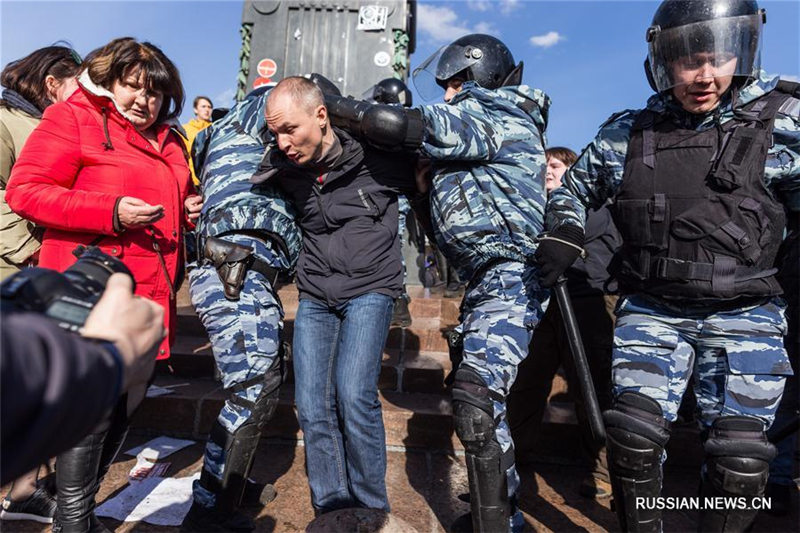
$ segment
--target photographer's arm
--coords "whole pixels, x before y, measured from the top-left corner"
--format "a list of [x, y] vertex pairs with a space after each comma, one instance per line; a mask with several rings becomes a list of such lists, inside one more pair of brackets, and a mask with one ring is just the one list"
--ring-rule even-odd
[[104, 417], [119, 398], [121, 377], [123, 370], [121, 358], [117, 358], [102, 344], [84, 339], [63, 330], [50, 319], [40, 314], [15, 312], [10, 314], [3, 313], [2, 322], [1, 402], [0, 413], [2, 444], [0, 455], [0, 470], [3, 484], [76, 443]]
[[151, 374], [155, 360], [155, 349], [165, 334], [163, 324], [163, 309], [152, 301], [133, 296], [130, 277], [116, 273], [109, 280], [105, 293], [88, 318], [82, 334], [93, 339], [82, 338], [61, 329], [51, 319], [39, 314], [24, 312], [3, 313], [1, 324], [2, 330], [2, 385], [0, 403], [1, 436], [0, 467], [3, 484], [74, 444], [95, 426], [116, 403], [120, 395], [135, 386], [144, 386]]

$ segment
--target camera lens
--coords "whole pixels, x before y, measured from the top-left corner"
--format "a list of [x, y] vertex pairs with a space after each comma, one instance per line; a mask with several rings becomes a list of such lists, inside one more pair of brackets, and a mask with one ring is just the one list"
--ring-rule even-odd
[[63, 272], [75, 285], [99, 298], [104, 290], [110, 276], [115, 273], [124, 273], [134, 279], [133, 274], [120, 260], [103, 252], [99, 248], [90, 247], [80, 255], [76, 263]]

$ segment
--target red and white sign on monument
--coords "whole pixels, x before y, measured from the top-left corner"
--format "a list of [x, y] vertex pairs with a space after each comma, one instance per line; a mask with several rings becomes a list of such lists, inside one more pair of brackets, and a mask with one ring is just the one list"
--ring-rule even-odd
[[277, 64], [273, 59], [269, 58], [265, 58], [258, 62], [257, 71], [260, 77], [267, 78], [271, 78], [277, 71]]

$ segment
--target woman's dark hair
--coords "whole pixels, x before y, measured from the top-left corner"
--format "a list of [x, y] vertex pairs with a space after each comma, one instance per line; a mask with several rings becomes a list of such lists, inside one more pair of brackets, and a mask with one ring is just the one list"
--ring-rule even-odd
[[545, 150], [546, 159], [551, 158], [551, 157], [557, 159], [563, 163], [568, 167], [570, 167], [576, 162], [578, 157], [576, 153], [570, 149], [565, 147], [552, 147]]
[[104, 46], [93, 51], [85, 58], [90, 79], [96, 84], [112, 91], [114, 82], [123, 82], [126, 76], [144, 74], [144, 85], [147, 89], [161, 93], [164, 99], [157, 118], [158, 123], [180, 116], [184, 101], [184, 91], [178, 69], [159, 48], [148, 42], [139, 43], [133, 38], [127, 37], [113, 40]]
[[49, 74], [60, 82], [68, 78], [77, 76], [81, 68], [81, 59], [75, 51], [68, 47], [54, 45], [37, 50], [25, 57], [7, 64], [0, 74], [0, 85], [17, 93], [42, 112], [53, 103], [48, 96], [45, 80]]

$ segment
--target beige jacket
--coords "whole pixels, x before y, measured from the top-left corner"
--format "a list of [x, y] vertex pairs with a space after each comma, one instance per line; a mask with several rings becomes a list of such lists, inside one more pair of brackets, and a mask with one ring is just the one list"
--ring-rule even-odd
[[5, 189], [13, 166], [27, 138], [41, 120], [19, 110], [0, 106], [0, 259], [0, 280], [4, 279], [25, 265], [41, 246], [41, 232], [32, 223], [20, 217], [10, 210], [5, 200]]

